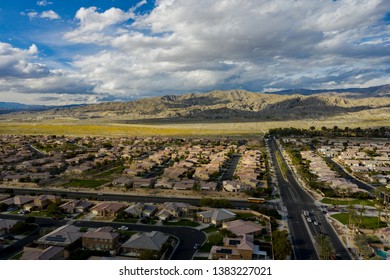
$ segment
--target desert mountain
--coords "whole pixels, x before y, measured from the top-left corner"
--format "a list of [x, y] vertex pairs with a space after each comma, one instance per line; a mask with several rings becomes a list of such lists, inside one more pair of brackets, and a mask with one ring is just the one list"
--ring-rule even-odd
[[369, 94], [350, 91], [341, 93], [335, 91], [308, 95], [295, 94], [291, 95], [257, 93], [240, 90], [214, 91], [207, 93], [198, 94], [170, 95], [144, 99], [128, 102], [112, 102], [89, 105], [83, 105], [76, 107], [54, 109], [38, 113], [40, 118], [69, 117], [84, 119], [93, 118], [111, 118], [121, 120], [134, 120], [157, 119], [170, 121], [175, 120], [214, 120], [218, 119], [225, 120], [239, 119], [248, 120], [270, 120], [319, 119], [338, 116], [345, 118], [365, 118], [372, 115], [390, 119], [390, 88], [387, 86], [387, 91], [382, 87], [380, 94], [373, 94], [381, 97], [365, 97]]

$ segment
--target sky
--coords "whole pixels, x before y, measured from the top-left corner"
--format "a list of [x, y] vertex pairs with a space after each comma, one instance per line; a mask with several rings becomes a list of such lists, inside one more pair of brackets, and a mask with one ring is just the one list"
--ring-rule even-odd
[[390, 0], [228, 0], [66, 0], [0, 0], [0, 101], [30, 104], [57, 105], [111, 101], [125, 101], [162, 95], [216, 90], [239, 89], [257, 92], [299, 88], [320, 89], [376, 86], [390, 83]]

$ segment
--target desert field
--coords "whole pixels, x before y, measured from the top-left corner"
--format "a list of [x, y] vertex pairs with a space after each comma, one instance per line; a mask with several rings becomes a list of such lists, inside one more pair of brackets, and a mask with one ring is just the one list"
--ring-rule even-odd
[[67, 135], [78, 136], [95, 135], [115, 137], [116, 136], [161, 136], [194, 137], [204, 136], [211, 137], [238, 137], [261, 136], [268, 132], [271, 128], [287, 127], [306, 128], [313, 126], [318, 129], [324, 126], [330, 128], [336, 126], [341, 128], [346, 127], [352, 128], [357, 127], [365, 128], [372, 127], [390, 126], [390, 119], [374, 118], [363, 120], [343, 119], [333, 118], [325, 120], [298, 120], [258, 122], [252, 121], [245, 122], [241, 121], [235, 122], [220, 121], [212, 122], [205, 122], [159, 123], [157, 120], [152, 123], [128, 124], [121, 124], [115, 123], [110, 120], [101, 120], [94, 122], [91, 120], [50, 120], [28, 122], [16, 121], [0, 121], [0, 134], [27, 135]]

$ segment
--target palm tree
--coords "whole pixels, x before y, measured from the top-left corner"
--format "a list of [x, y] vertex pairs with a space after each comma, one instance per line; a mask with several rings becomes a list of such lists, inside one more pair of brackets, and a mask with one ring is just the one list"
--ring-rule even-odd
[[362, 225], [363, 215], [365, 212], [365, 207], [366, 206], [362, 205], [363, 206], [358, 208], [358, 212], [360, 213], [359, 218], [359, 222], [358, 227], [360, 227]]
[[315, 241], [316, 245], [319, 255], [320, 259], [327, 260], [331, 259], [331, 257], [334, 253], [334, 249], [332, 247], [330, 240], [328, 236], [321, 234], [319, 234], [315, 236]]
[[375, 208], [377, 208], [378, 214], [378, 228], [381, 220], [381, 215], [383, 208], [381, 205], [379, 205]]
[[349, 206], [348, 204], [347, 210], [348, 208], [349, 218], [349, 226], [353, 228], [354, 228], [355, 224], [356, 212], [355, 205], [351, 204]]

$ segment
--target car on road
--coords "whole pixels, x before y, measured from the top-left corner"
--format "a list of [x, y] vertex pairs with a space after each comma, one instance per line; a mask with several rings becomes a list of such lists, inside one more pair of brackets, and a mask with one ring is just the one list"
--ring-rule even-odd
[[122, 226], [117, 229], [121, 230], [128, 230], [128, 227], [124, 226]]
[[307, 222], [310, 223], [312, 222], [312, 219], [311, 218], [307, 218]]
[[193, 245], [194, 250], [198, 250], [200, 248], [200, 244], [196, 243], [195, 242], [194, 247]]
[[316, 227], [317, 226], [320, 224], [316, 221], [313, 221], [313, 223]]

